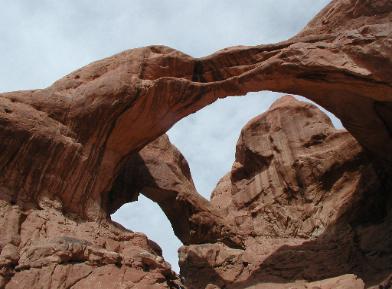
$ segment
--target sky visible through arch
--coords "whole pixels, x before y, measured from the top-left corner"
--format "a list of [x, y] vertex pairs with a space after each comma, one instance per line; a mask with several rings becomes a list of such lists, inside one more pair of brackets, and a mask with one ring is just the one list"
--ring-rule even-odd
[[[26, 89], [43, 88], [70, 72], [91, 62], [131, 48], [155, 44], [167, 45], [196, 57], [204, 56], [226, 47], [238, 45], [252, 45], [272, 43], [287, 39], [302, 29], [310, 19], [327, 4], [330, 0], [201, 0], [197, 1], [185, 0], [114, 0], [110, 1], [98, 0], [70, 0], [66, 1], [46, 0], [0, 0], [1, 5], [0, 16], [0, 92]], [[207, 198], [217, 182], [230, 168], [234, 158], [235, 145], [241, 129], [248, 120], [266, 110], [280, 94], [269, 92], [250, 93], [244, 97], [231, 97], [223, 99], [180, 121], [168, 133], [171, 140], [182, 152], [190, 165], [194, 181], [199, 192]], [[168, 221], [157, 205], [142, 196], [137, 203], [126, 204], [111, 217], [131, 230], [143, 232], [163, 248], [164, 256], [177, 272], [177, 249], [181, 244], [174, 235]], [[342, 126], [334, 117], [334, 124]]]

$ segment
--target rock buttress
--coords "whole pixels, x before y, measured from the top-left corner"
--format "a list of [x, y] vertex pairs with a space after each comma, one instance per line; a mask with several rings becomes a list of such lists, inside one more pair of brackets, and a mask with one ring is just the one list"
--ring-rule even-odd
[[392, 273], [392, 234], [392, 218], [390, 202], [390, 192], [376, 172], [376, 167], [367, 153], [347, 131], [335, 129], [329, 118], [314, 105], [296, 100], [291, 96], [285, 96], [276, 101], [268, 111], [254, 118], [243, 128], [237, 144], [235, 161], [231, 171], [221, 179], [211, 197], [211, 204], [233, 227], [244, 240], [245, 249], [235, 249], [220, 243], [185, 246], [180, 249], [180, 260], [181, 272], [190, 288], [206, 288], [208, 284], [224, 288], [294, 288], [363, 288], [383, 282]]

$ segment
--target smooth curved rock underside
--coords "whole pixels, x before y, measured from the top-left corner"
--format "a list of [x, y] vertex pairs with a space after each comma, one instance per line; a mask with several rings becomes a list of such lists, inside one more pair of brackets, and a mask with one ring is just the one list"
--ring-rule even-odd
[[[388, 0], [334, 0], [315, 17], [303, 31], [285, 42], [251, 47], [240, 46], [224, 49], [207, 57], [196, 59], [168, 47], [154, 46], [130, 50], [93, 63], [66, 76], [46, 89], [0, 93], [0, 288], [182, 288], [371, 288], [391, 288], [392, 279], [392, 216], [391, 212], [392, 164], [392, 2]], [[244, 127], [237, 145], [236, 160], [231, 171], [222, 178], [209, 201], [200, 196], [195, 189], [186, 160], [163, 134], [177, 121], [220, 98], [259, 90], [271, 90], [305, 96], [334, 113], [349, 132], [335, 130], [328, 118], [314, 106], [286, 96], [273, 104], [269, 111], [252, 120]], [[162, 258], [160, 247], [141, 234], [130, 232], [110, 220], [110, 214], [127, 202], [135, 201], [141, 192], [158, 203], [171, 222], [175, 233], [184, 244], [180, 251], [181, 279]]]

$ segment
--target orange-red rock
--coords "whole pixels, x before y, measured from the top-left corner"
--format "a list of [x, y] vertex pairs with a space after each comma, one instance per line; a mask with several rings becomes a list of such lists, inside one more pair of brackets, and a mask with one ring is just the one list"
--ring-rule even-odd
[[150, 199], [159, 204], [171, 223], [175, 234], [185, 244], [207, 243], [220, 241], [234, 247], [243, 247], [242, 236], [238, 236], [230, 224], [225, 221], [221, 215], [217, 214], [208, 201], [198, 194], [193, 183], [188, 164], [182, 155], [170, 142], [167, 136], [163, 135], [149, 144], [140, 151], [129, 157], [120, 172], [109, 195], [109, 211], [116, 211], [123, 203], [134, 201], [140, 192]]
[[[31, 288], [94, 288], [130, 288], [135, 285], [146, 288], [178, 288], [176, 284], [182, 284], [175, 273], [171, 271], [170, 265], [163, 260], [160, 247], [141, 234], [128, 231], [112, 222], [103, 220], [99, 223], [83, 221], [79, 218], [62, 212], [55, 208], [51, 208], [24, 210], [17, 206], [1, 200], [0, 205], [0, 225], [1, 229], [0, 242], [0, 288], [14, 289]], [[152, 286], [155, 282], [160, 284]]]
[[[237, 232], [245, 241], [245, 248], [232, 248], [220, 243], [185, 246], [180, 249], [181, 272], [189, 288], [204, 288], [209, 284], [224, 288], [280, 288], [292, 288], [293, 283], [303, 280], [310, 282], [297, 288], [310, 288], [314, 286], [322, 288], [339, 288], [334, 282], [348, 284], [340, 288], [360, 288], [382, 282], [391, 274], [392, 268], [392, 234], [392, 221], [389, 188], [384, 186], [383, 179], [376, 174], [374, 162], [347, 131], [335, 129], [327, 116], [313, 105], [298, 101], [288, 95], [277, 100], [267, 112], [251, 120], [243, 129], [237, 144], [235, 161], [231, 171], [221, 179], [211, 197], [211, 204], [230, 223], [237, 227]], [[354, 274], [350, 281], [346, 281], [345, 274]], [[341, 276], [333, 282], [325, 280]]]
[[[191, 286], [256, 286], [257, 282], [291, 282], [300, 278], [312, 281], [328, 278], [325, 284], [334, 284], [336, 276], [353, 273], [358, 276], [338, 277], [358, 289], [363, 279], [367, 286], [390, 283], [387, 277], [391, 262], [391, 227], [390, 204], [392, 149], [392, 44], [392, 3], [388, 0], [334, 0], [314, 18], [301, 33], [282, 43], [249, 47], [240, 46], [225, 49], [204, 58], [196, 59], [168, 47], [154, 46], [130, 50], [93, 63], [72, 73], [45, 89], [0, 94], [0, 288], [87, 288], [99, 285], [103, 287], [178, 288], [180, 281], [160, 256], [160, 249], [145, 237], [125, 230], [110, 221], [109, 214], [123, 203], [134, 200], [140, 191], [159, 203], [171, 221], [177, 235], [189, 246], [181, 249], [182, 270]], [[250, 123], [243, 131], [232, 172], [221, 180], [211, 204], [197, 194], [183, 158], [164, 137], [157, 139], [177, 121], [220, 98], [259, 90], [270, 90], [302, 95], [316, 102], [334, 113], [363, 148], [346, 132], [336, 132], [325, 117], [314, 108], [285, 99], [275, 104], [271, 111]], [[194, 275], [201, 267], [204, 273], [197, 281]], [[284, 118], [286, 109], [295, 120]], [[176, 214], [186, 214], [182, 222]], [[163, 157], [156, 161], [156, 153]]]
[[300, 94], [312, 99], [336, 114], [347, 128], [361, 143], [381, 160], [390, 162], [392, 147], [390, 128], [392, 92], [391, 79], [389, 71], [391, 59], [391, 4], [386, 0], [366, 1], [366, 5], [355, 4], [359, 1], [331, 1], [303, 32], [283, 43], [250, 47], [236, 47], [225, 49], [205, 58], [195, 59], [178, 51], [162, 46], [155, 46], [130, 50], [91, 64], [72, 73], [43, 90], [14, 92], [1, 94], [1, 134], [4, 140], [1, 144], [1, 151], [5, 152], [0, 161], [2, 172], [0, 179], [2, 197], [24, 206], [34, 203], [38, 206], [43, 198], [58, 198], [64, 209], [90, 219], [106, 217], [104, 205], [111, 186], [125, 158], [159, 136], [178, 120], [221, 97], [265, 89]]

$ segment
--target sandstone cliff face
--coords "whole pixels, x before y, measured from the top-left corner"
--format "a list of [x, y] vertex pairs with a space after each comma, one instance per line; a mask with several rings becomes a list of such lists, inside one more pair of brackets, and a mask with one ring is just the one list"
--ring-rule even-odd
[[[267, 283], [289, 284], [297, 280], [316, 282], [297, 286], [318, 286], [318, 280], [328, 278], [323, 285], [338, 288], [338, 283], [362, 287], [389, 281], [386, 276], [390, 270], [391, 226], [390, 204], [392, 148], [392, 79], [390, 75], [392, 54], [392, 6], [389, 0], [334, 0], [312, 20], [306, 28], [293, 38], [278, 44], [227, 48], [205, 58], [196, 59], [168, 47], [154, 46], [130, 50], [96, 62], [74, 72], [44, 89], [0, 94], [0, 288], [91, 288], [100, 283], [102, 287], [177, 288], [183, 285], [160, 256], [160, 249], [144, 236], [127, 231], [110, 221], [109, 215], [124, 203], [135, 200], [140, 192], [158, 203], [171, 221], [176, 234], [187, 246], [181, 249], [182, 273], [189, 288], [221, 286], [237, 288], [276, 286]], [[249, 123], [242, 133], [233, 170], [221, 180], [210, 203], [197, 194], [184, 159], [162, 134], [177, 121], [220, 98], [259, 90], [271, 90], [303, 95], [323, 106], [337, 115], [350, 133], [335, 131], [326, 117], [314, 107], [286, 98], [274, 104], [270, 111]]]
[[[377, 284], [386, 279], [392, 270], [391, 237], [391, 216], [387, 217], [389, 193], [374, 170], [374, 166], [368, 156], [348, 132], [336, 130], [326, 115], [313, 105], [298, 101], [289, 95], [276, 101], [267, 112], [251, 120], [243, 129], [237, 145], [236, 159], [231, 172], [222, 178], [212, 195], [211, 204], [231, 223], [237, 227], [238, 232], [245, 240], [245, 249], [232, 249], [221, 243], [185, 246], [180, 249], [181, 272], [190, 288], [205, 288], [209, 283], [224, 288], [290, 288], [299, 280], [318, 281], [346, 274], [355, 274], [340, 277], [351, 281], [353, 288], [365, 288], [364, 284]], [[310, 288], [318, 286], [309, 284], [296, 284], [300, 288]], [[323, 285], [333, 289], [336, 285]]]

